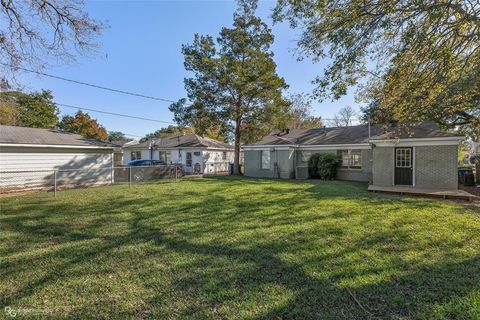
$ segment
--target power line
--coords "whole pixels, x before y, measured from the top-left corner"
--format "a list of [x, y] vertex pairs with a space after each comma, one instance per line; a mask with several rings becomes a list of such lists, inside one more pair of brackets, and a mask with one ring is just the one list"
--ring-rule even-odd
[[56, 79], [78, 84], [95, 88], [109, 91], [123, 94], [128, 95], [140, 97], [153, 100], [173, 103], [177, 102], [172, 100], [163, 98], [155, 97], [137, 93], [111, 88], [98, 85], [85, 82], [79, 81], [58, 76], [50, 74], [21, 67], [15, 67], [9, 64], [4, 63], [0, 62], [0, 64], [12, 68], [14, 68], [28, 72]]
[[144, 136], [132, 134], [122, 132], [123, 134], [124, 135], [128, 137], [134, 137], [143, 138]]
[[171, 122], [154, 119], [130, 115], [123, 114], [104, 111], [90, 108], [80, 107], [66, 104], [58, 103], [54, 103], [57, 105], [64, 107], [71, 108], [79, 110], [86, 110], [99, 113], [117, 116], [136, 119], [141, 120], [149, 121], [159, 123], [170, 124], [175, 125], [175, 123]]

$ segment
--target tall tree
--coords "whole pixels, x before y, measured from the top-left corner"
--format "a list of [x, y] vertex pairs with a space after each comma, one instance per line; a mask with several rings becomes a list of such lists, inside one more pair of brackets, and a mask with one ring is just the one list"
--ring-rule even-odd
[[332, 59], [324, 74], [315, 79], [317, 87], [315, 92], [319, 98], [338, 98], [346, 93], [349, 86], [358, 85], [361, 79], [367, 79], [367, 84], [361, 87], [369, 93], [365, 97], [377, 102], [376, 108], [387, 110], [397, 120], [414, 120], [433, 119], [449, 127], [461, 125], [479, 128], [480, 74], [480, 1], [428, 0], [423, 1], [405, 0], [396, 1], [388, 0], [337, 0], [315, 1], [280, 0], [274, 13], [276, 21], [289, 20], [292, 26], [304, 28], [298, 44], [306, 55], [312, 56], [315, 61], [328, 57]]
[[289, 108], [289, 114], [290, 118], [287, 126], [291, 129], [301, 129], [318, 128], [323, 126], [321, 117], [316, 116], [312, 115], [312, 109], [311, 100], [306, 95], [302, 94], [293, 94], [288, 97], [290, 103]]
[[18, 108], [14, 102], [9, 99], [5, 99], [5, 97], [2, 97], [0, 93], [0, 125], [21, 126], [20, 120], [19, 117], [19, 112]]
[[226, 137], [222, 136], [220, 132], [214, 128], [203, 128], [200, 130], [193, 127], [184, 127], [178, 126], [170, 125], [160, 129], [152, 133], [147, 134], [141, 141], [145, 141], [149, 139], [158, 139], [180, 134], [197, 134], [221, 141], [226, 142]]
[[357, 114], [354, 109], [350, 106], [346, 106], [346, 107], [341, 108], [338, 113], [336, 113], [331, 121], [331, 125], [337, 127], [344, 127], [353, 125], [353, 123], [356, 119]]
[[106, 130], [96, 119], [92, 119], [88, 113], [79, 110], [74, 116], [65, 115], [62, 119], [60, 123], [60, 128], [65, 131], [73, 133], [77, 133], [86, 137], [104, 141], [108, 140], [108, 134]]
[[42, 128], [51, 128], [57, 126], [58, 122], [58, 109], [53, 101], [53, 97], [50, 91], [46, 90], [39, 92], [25, 93], [17, 91], [0, 92], [0, 123], [6, 125], [15, 125], [27, 127]]
[[0, 5], [0, 19], [2, 26], [0, 30], [0, 69], [4, 75], [2, 84], [6, 84], [5, 75], [14, 74], [19, 66], [27, 67], [37, 70], [42, 68], [46, 63], [48, 58], [60, 59], [69, 62], [75, 60], [75, 54], [87, 52], [96, 47], [95, 39], [105, 26], [89, 16], [84, 10], [85, 4], [83, 0], [41, 0], [21, 1], [1, 0]]
[[169, 126], [159, 129], [152, 133], [147, 134], [142, 140], [143, 141], [150, 139], [158, 139], [184, 133], [187, 134], [194, 133], [193, 129], [189, 127], [181, 127], [173, 125], [169, 125]]
[[193, 43], [182, 47], [186, 69], [194, 73], [194, 77], [185, 79], [185, 87], [191, 104], [187, 105], [185, 99], [171, 105], [170, 110], [174, 113], [176, 122], [183, 126], [192, 126], [196, 129], [218, 127], [220, 132], [233, 137], [235, 147], [234, 168], [235, 174], [239, 174], [239, 165], [240, 143], [255, 140], [278, 121], [283, 120], [285, 125], [288, 103], [282, 96], [282, 91], [288, 87], [283, 78], [279, 77], [276, 72], [276, 67], [270, 47], [274, 40], [271, 31], [263, 21], [254, 15], [256, 8], [256, 1], [240, 1], [238, 10], [234, 15], [233, 27], [222, 29], [216, 41], [210, 36], [195, 35]]
[[119, 131], [108, 131], [108, 140], [111, 141], [117, 140], [118, 141], [130, 141], [134, 139], [127, 138], [125, 134], [123, 132]]

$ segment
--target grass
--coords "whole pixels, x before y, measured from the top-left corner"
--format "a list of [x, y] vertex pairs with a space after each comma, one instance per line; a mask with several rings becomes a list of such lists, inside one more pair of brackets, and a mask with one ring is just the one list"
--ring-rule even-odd
[[223, 177], [164, 182], [132, 186], [119, 186], [61, 191], [55, 200], [50, 192], [0, 200], [0, 307], [48, 310], [53, 318], [138, 318], [171, 319], [177, 318], [216, 319], [363, 319], [367, 318], [398, 319], [480, 319], [480, 214], [477, 208], [452, 202], [371, 194], [365, 191], [365, 185], [342, 182], [302, 182]]

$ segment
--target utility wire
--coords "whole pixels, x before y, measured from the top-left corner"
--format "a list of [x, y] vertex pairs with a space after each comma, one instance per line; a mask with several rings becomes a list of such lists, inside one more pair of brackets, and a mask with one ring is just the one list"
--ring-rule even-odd
[[125, 136], [130, 137], [135, 137], [142, 138], [145, 136], [131, 134], [122, 132]]
[[63, 107], [71, 108], [81, 110], [86, 110], [94, 112], [123, 117], [154, 122], [161, 123], [170, 124], [175, 125], [175, 123], [171, 122], [154, 119], [130, 115], [123, 114], [104, 111], [90, 108], [80, 107], [66, 104], [58, 103], [54, 103], [57, 105]]
[[84, 82], [57, 76], [50, 74], [21, 67], [15, 67], [9, 64], [4, 63], [0, 62], [0, 64], [11, 68], [15, 68], [24, 71], [56, 79], [78, 84], [95, 88], [109, 91], [123, 94], [128, 95], [140, 97], [153, 100], [173, 103], [177, 102], [172, 100], [163, 98], [155, 97], [137, 93], [127, 91], [111, 88], [98, 85]]

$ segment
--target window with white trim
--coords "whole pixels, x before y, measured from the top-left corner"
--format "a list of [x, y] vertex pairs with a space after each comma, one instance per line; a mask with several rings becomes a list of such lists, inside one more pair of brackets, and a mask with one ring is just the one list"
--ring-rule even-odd
[[187, 167], [191, 167], [192, 165], [192, 153], [190, 152], [186, 152], [186, 165]]
[[140, 160], [141, 158], [141, 151], [132, 151], [131, 154], [131, 158], [132, 162], [134, 160]]
[[362, 155], [361, 150], [338, 150], [337, 154], [342, 157], [341, 158], [341, 166], [342, 168], [353, 169], [361, 169], [362, 167]]
[[222, 160], [225, 161], [227, 160], [227, 153], [228, 152], [224, 151], [222, 153]]
[[409, 168], [412, 166], [411, 159], [412, 161], [411, 149], [409, 148], [397, 148], [396, 151], [396, 167], [403, 168]]
[[171, 164], [171, 151], [159, 151], [159, 161], [163, 164]]
[[263, 169], [270, 169], [270, 150], [261, 150], [260, 153], [260, 160], [261, 158], [260, 164], [260, 168]]
[[349, 159], [348, 150], [341, 150], [340, 149], [339, 154], [341, 157], [341, 167], [343, 167], [348, 168], [349, 164]]

